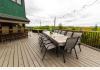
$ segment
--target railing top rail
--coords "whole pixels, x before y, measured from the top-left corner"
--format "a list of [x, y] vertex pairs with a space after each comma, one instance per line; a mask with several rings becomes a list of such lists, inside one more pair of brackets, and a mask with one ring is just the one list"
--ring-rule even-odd
[[[100, 31], [84, 31], [72, 30], [65, 30], [63, 31], [68, 31], [79, 32], [100, 32]], [[59, 30], [59, 29], [58, 28], [58, 30]], [[62, 30], [63, 30], [63, 29], [62, 28]]]
[[83, 31], [86, 32], [100, 32], [100, 31]]

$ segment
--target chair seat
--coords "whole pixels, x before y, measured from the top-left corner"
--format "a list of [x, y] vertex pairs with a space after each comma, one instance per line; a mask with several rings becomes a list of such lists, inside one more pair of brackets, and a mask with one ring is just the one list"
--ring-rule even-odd
[[56, 48], [57, 47], [53, 44], [51, 43], [44, 46], [48, 49], [48, 50]]
[[49, 40], [47, 38], [43, 38], [44, 41]]
[[52, 42], [48, 40], [44, 40], [44, 42], [43, 40], [44, 44], [50, 44]]

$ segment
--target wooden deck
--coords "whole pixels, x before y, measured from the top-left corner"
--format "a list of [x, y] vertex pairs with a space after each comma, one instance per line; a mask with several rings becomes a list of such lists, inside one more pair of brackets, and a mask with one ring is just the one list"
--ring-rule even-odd
[[38, 42], [38, 34], [34, 33], [29, 33], [32, 35], [29, 35], [29, 38], [22, 39], [6, 43], [2, 44], [0, 42], [0, 66], [3, 67], [90, 67], [88, 66], [93, 67], [95, 66], [96, 67], [100, 66], [100, 52], [94, 50], [89, 48], [82, 45], [82, 51], [81, 53], [77, 47], [77, 51], [79, 59], [78, 60], [75, 58], [75, 54], [73, 52], [72, 55], [66, 56], [66, 63], [63, 63], [63, 61], [62, 56], [57, 57], [55, 54], [56, 53], [49, 52], [46, 56], [43, 62], [41, 59], [43, 55], [44, 54], [40, 52], [40, 48]]

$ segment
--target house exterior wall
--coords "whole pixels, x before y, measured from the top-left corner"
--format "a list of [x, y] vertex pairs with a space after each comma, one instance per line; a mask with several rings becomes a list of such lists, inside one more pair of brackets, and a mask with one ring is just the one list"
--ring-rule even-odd
[[[3, 19], [1, 15], [0, 16], [0, 34], [4, 34], [8, 33], [6, 34], [12, 33], [21, 32], [25, 32], [25, 24], [28, 23], [29, 23], [29, 21], [26, 17], [25, 9], [24, 0], [21, 0], [21, 4], [20, 4], [16, 2], [14, 2], [14, 0], [0, 0], [0, 14], [1, 14], [5, 16]], [[13, 19], [14, 18], [10, 19], [8, 18], [12, 18], [10, 17], [16, 17]], [[4, 15], [6, 14], [7, 16]], [[18, 0], [15, 0], [16, 1]], [[16, 18], [17, 17], [19, 18]]]
[[13, 16], [26, 18], [25, 11], [24, 0], [22, 0], [22, 4], [21, 5], [11, 0], [0, 0], [0, 13], [1, 13]]

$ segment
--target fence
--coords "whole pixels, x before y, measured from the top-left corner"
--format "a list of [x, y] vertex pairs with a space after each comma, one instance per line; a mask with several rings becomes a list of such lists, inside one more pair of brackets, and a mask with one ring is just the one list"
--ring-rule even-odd
[[98, 48], [100, 49], [100, 32], [83, 32], [82, 41], [84, 43], [93, 47]]

